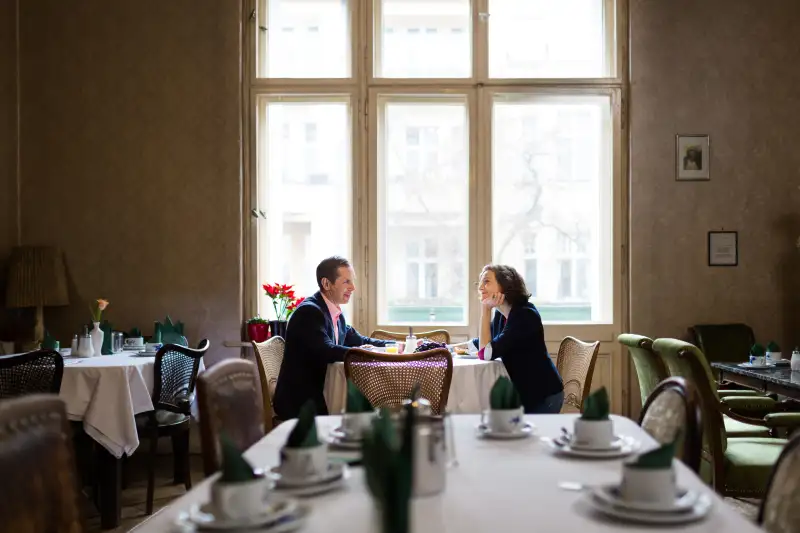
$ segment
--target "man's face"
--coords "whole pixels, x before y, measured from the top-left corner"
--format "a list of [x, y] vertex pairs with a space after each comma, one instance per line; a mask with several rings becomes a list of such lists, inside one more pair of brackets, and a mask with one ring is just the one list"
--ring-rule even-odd
[[355, 273], [352, 267], [342, 266], [338, 268], [336, 281], [332, 283], [327, 279], [323, 279], [323, 287], [326, 293], [326, 297], [335, 304], [340, 305], [345, 305], [349, 303], [352, 293], [356, 290], [355, 281]]

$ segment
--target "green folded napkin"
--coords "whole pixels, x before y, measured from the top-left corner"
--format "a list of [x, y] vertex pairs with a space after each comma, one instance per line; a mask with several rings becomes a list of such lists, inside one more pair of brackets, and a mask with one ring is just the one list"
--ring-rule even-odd
[[45, 330], [44, 337], [41, 342], [41, 349], [54, 350], [58, 351], [60, 347], [60, 343], [50, 334], [48, 330]]
[[773, 353], [778, 353], [781, 351], [779, 345], [773, 341], [770, 341], [767, 346], [766, 351]]
[[680, 431], [673, 441], [638, 456], [631, 462], [627, 465], [637, 468], [648, 469], [659, 469], [670, 468], [674, 457], [677, 443], [680, 438]]
[[133, 327], [128, 334], [129, 339], [130, 338], [136, 338], [143, 337], [139, 328]]
[[100, 328], [104, 333], [104, 335], [101, 350], [102, 355], [112, 355], [112, 325], [107, 321], [103, 321], [100, 326]]
[[490, 408], [493, 410], [506, 410], [517, 409], [522, 406], [521, 400], [518, 392], [509, 378], [501, 375], [496, 381], [492, 387], [490, 393]]
[[410, 529], [410, 502], [413, 485], [413, 439], [415, 420], [414, 407], [408, 403], [405, 408], [405, 422], [403, 426], [402, 442], [398, 442], [397, 433], [391, 419], [391, 414], [387, 407], [382, 408], [380, 415], [373, 423], [371, 429], [365, 433], [362, 447], [363, 461], [368, 488], [378, 504], [381, 518], [381, 533], [408, 533]]
[[314, 447], [320, 445], [320, 441], [318, 439], [315, 418], [315, 407], [312, 400], [308, 400], [301, 409], [297, 422], [288, 437], [286, 444], [286, 448], [303, 448]]
[[582, 420], [594, 420], [598, 421], [603, 420], [608, 420], [610, 411], [608, 394], [605, 387], [601, 387], [601, 388], [592, 393], [585, 399], [584, 404], [583, 412], [581, 416]]
[[184, 324], [181, 322], [173, 323], [168, 314], [163, 323], [159, 323], [159, 329], [161, 333], [161, 339], [159, 342], [166, 344], [174, 344], [182, 346], [188, 346], [188, 341], [184, 335]]
[[364, 413], [373, 412], [374, 408], [358, 387], [350, 380], [347, 380], [347, 388], [346, 411], [348, 413]]
[[766, 351], [763, 345], [757, 343], [752, 346], [750, 350], [750, 354], [756, 357], [761, 357], [765, 356]]
[[162, 343], [162, 338], [161, 325], [157, 320], [154, 324], [154, 332], [152, 336], [148, 342], [151, 343]]
[[241, 451], [236, 447], [226, 434], [222, 433], [220, 436], [221, 454], [222, 464], [220, 481], [226, 483], [233, 483], [249, 481], [258, 478], [252, 466], [242, 455]]

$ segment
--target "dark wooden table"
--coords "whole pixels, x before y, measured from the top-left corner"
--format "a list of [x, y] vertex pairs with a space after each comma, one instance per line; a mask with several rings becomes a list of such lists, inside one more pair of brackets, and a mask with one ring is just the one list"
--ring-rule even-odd
[[760, 370], [740, 367], [737, 363], [711, 363], [712, 367], [718, 370], [720, 381], [730, 381], [749, 388], [767, 393], [772, 393], [789, 397], [795, 400], [800, 400], [800, 371], [792, 372], [789, 365], [778, 365], [772, 368]]

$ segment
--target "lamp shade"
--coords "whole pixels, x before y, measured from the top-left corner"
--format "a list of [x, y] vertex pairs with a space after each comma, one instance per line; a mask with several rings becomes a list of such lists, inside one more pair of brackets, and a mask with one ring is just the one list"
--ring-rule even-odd
[[8, 270], [8, 279], [6, 295], [6, 304], [8, 308], [61, 306], [69, 304], [65, 267], [62, 254], [54, 247], [44, 246], [21, 246], [13, 249]]

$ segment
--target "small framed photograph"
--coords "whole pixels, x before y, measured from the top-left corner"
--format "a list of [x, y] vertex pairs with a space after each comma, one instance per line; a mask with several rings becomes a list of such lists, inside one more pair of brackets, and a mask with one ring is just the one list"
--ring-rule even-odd
[[738, 266], [738, 232], [734, 231], [710, 231], [708, 234], [708, 266]]
[[678, 134], [676, 137], [676, 180], [681, 181], [705, 181], [710, 180], [710, 140], [709, 135], [697, 134]]

